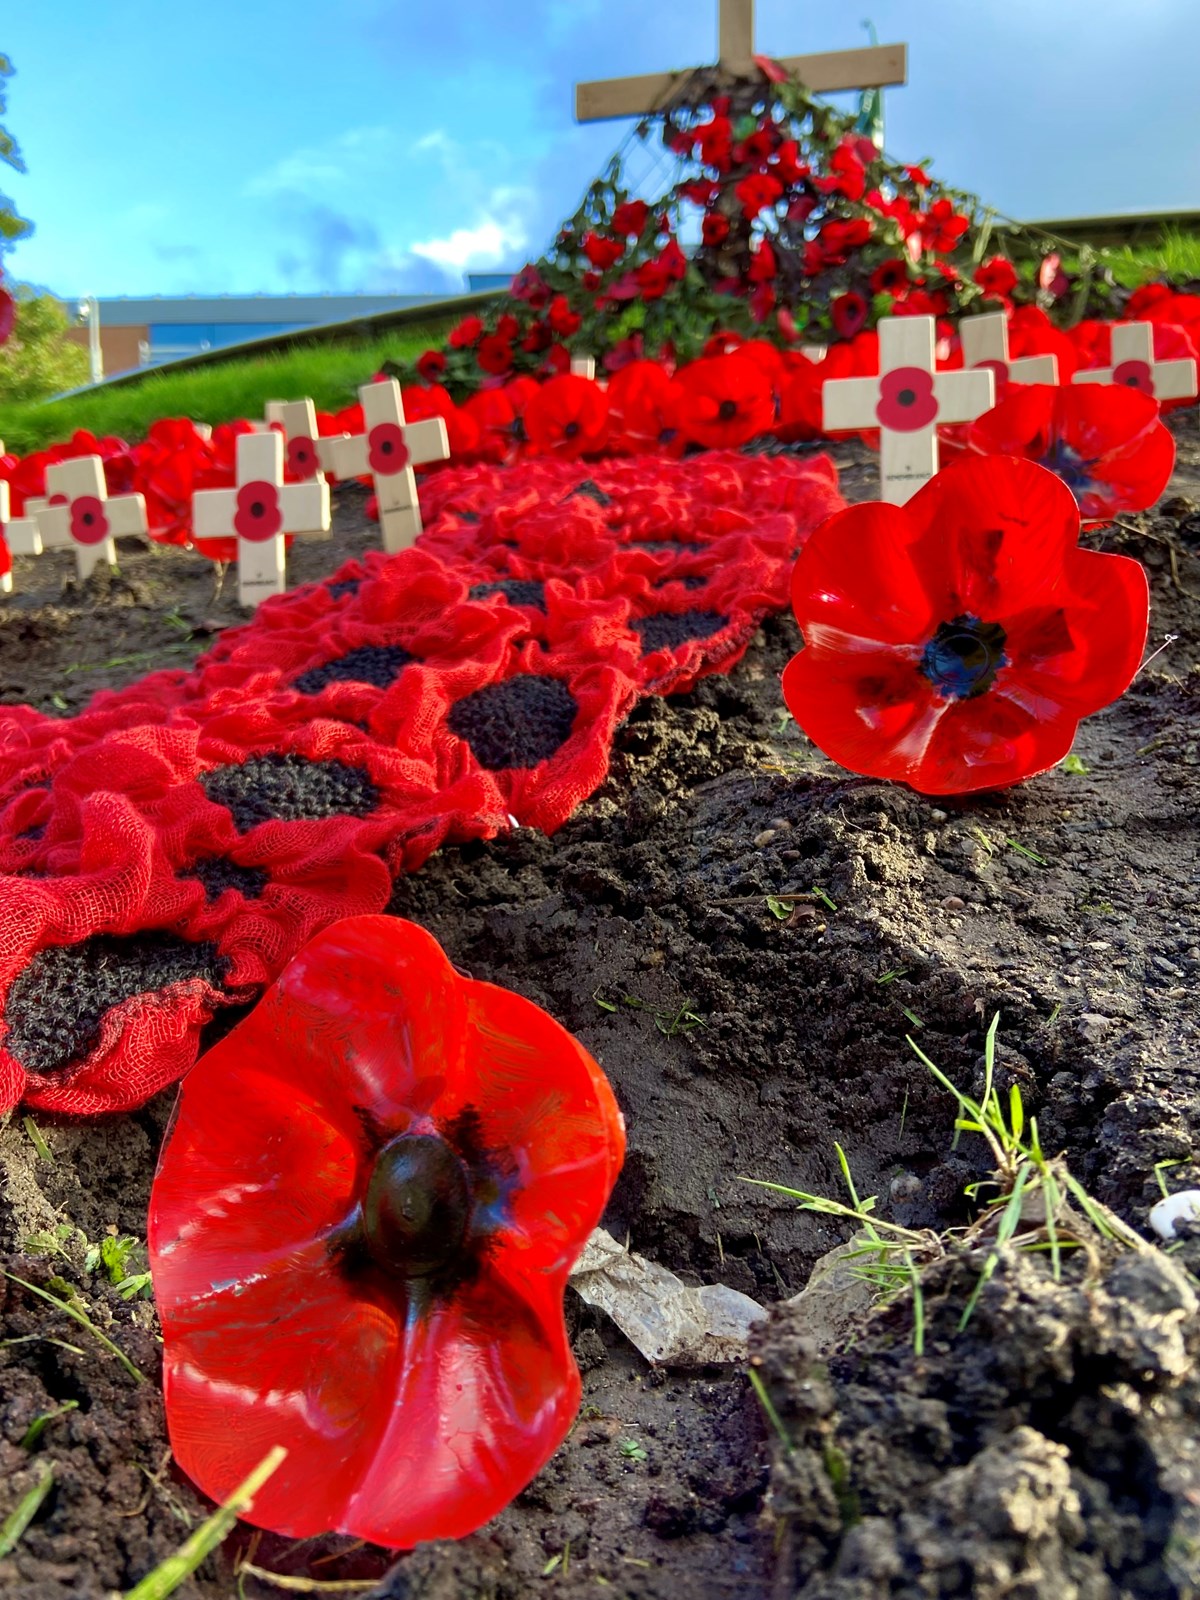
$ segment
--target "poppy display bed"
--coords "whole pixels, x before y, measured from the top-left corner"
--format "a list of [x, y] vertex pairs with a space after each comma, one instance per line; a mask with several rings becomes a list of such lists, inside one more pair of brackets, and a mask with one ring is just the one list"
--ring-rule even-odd
[[[844, 1145], [859, 1191], [912, 1227], [961, 1222], [963, 1185], [983, 1175], [970, 1144], [954, 1150], [953, 1105], [904, 1042], [910, 1033], [955, 1082], [971, 1086], [988, 1018], [999, 1009], [1002, 1083], [1019, 1083], [1048, 1150], [1063, 1149], [1088, 1190], [1139, 1228], [1157, 1193], [1156, 1163], [1175, 1189], [1199, 1177], [1189, 1165], [1200, 926], [1196, 926], [1194, 817], [1200, 804], [1198, 610], [1172, 576], [1171, 548], [1195, 547], [1200, 490], [1191, 414], [1176, 428], [1181, 463], [1165, 503], [1108, 545], [1144, 559], [1153, 583], [1152, 639], [1179, 634], [1125, 699], [1082, 726], [1075, 763], [1001, 796], [930, 801], [874, 780], [852, 779], [823, 760], [785, 718], [779, 678], [798, 636], [782, 611], [743, 628], [733, 669], [697, 679], [686, 641], [664, 629], [639, 697], [611, 703], [612, 771], [549, 837], [535, 827], [410, 852], [388, 892], [390, 911], [428, 927], [460, 969], [533, 999], [579, 1037], [609, 1073], [629, 1126], [629, 1155], [605, 1224], [635, 1248], [693, 1281], [723, 1282], [769, 1304], [799, 1290], [842, 1226], [738, 1181], [742, 1175], [836, 1196]], [[1093, 1264], [1099, 1288], [1056, 1287], [1036, 1259], [999, 1275], [964, 1341], [950, 1336], [972, 1284], [951, 1274], [926, 1293], [930, 1327], [919, 1361], [909, 1325], [894, 1315], [873, 1322], [863, 1354], [811, 1369], [788, 1317], [766, 1335], [762, 1369], [792, 1448], [784, 1449], [744, 1376], [652, 1371], [602, 1317], [568, 1301], [585, 1407], [562, 1452], [482, 1534], [403, 1557], [375, 1593], [523, 1596], [543, 1581], [566, 1595], [887, 1594], [889, 1559], [977, 1575], [1033, 1550], [1057, 1586], [1170, 1594], [1172, 1546], [1190, 1528], [1186, 1445], [1200, 1400], [1191, 1326], [1180, 1332], [1186, 1284], [1107, 1255]], [[75, 1324], [10, 1279], [0, 1279], [0, 1476], [15, 1492], [34, 1487], [49, 1461], [57, 1484], [0, 1572], [0, 1594], [97, 1597], [131, 1586], [203, 1515], [203, 1503], [169, 1468], [160, 1402]], [[79, 709], [98, 687], [129, 692], [148, 672], [183, 666], [215, 643], [214, 693], [222, 693], [220, 624], [240, 621], [235, 605], [211, 597], [211, 573], [175, 551], [121, 552], [121, 576], [62, 593], [65, 557], [30, 564], [0, 623], [0, 693], [52, 713]], [[88, 1253], [115, 1230], [140, 1237], [169, 1093], [97, 1130], [33, 1112], [51, 1163], [16, 1118], [0, 1132], [2, 1266], [32, 1283], [82, 1295], [97, 1323], [153, 1380], [159, 1358], [151, 1303], [124, 1298]], [[370, 725], [406, 665], [365, 619], [337, 623], [338, 649], [323, 663], [293, 662], [299, 693]], [[382, 1576], [395, 1560], [342, 1539], [292, 1549], [264, 1538], [249, 1557], [257, 1567], [332, 1581]], [[567, 629], [569, 600], [538, 572], [501, 569], [474, 582], [512, 586], [496, 610], [536, 628]], [[375, 541], [354, 489], [341, 492], [334, 557], [361, 558]], [[682, 588], [664, 610], [717, 638], [727, 599]], [[231, 1566], [247, 1552], [245, 1529], [190, 1584], [194, 1597], [233, 1591]], [[262, 866], [234, 846], [213, 887], [250, 899]], [[1031, 1480], [1045, 1514], [1031, 1541], [1015, 1538], [1007, 1515]], [[295, 583], [330, 573], [330, 547], [296, 547]], [[169, 983], [181, 975], [174, 948], [148, 944], [139, 958]], [[867, 457], [843, 446], [842, 492], [870, 484]], [[114, 982], [113, 950], [91, 949], [92, 977]], [[1176, 555], [1178, 577], [1200, 587], [1195, 561]], [[576, 538], [603, 525], [583, 504]], [[274, 766], [273, 791], [289, 792], [290, 768]], [[647, 594], [662, 573], [638, 556]], [[1131, 1448], [1157, 1471], [1129, 1472]]]

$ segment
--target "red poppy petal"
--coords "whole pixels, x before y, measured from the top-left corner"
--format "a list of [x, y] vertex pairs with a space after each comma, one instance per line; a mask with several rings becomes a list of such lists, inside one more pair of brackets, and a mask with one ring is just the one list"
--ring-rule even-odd
[[[519, 995], [482, 982], [468, 986], [471, 1070], [469, 1103], [481, 1110], [483, 1138], [489, 1147], [502, 1150], [516, 1162], [516, 1184], [509, 1217], [496, 1243], [519, 1273], [558, 1274], [562, 1280], [598, 1219], [624, 1156], [624, 1124], [613, 1093], [601, 1069], [579, 1042], [547, 1014]], [[458, 1107], [453, 1091], [438, 1103], [438, 1119], [452, 1118]]]
[[381, 915], [342, 920], [310, 941], [266, 994], [253, 1014], [205, 1059], [228, 1055], [240, 1074], [251, 1070], [276, 1079], [289, 1092], [329, 1108], [330, 1120], [351, 1139], [355, 1123], [353, 1107], [368, 1108], [376, 1121], [398, 1131], [442, 1095], [466, 1056], [466, 1015], [459, 979], [434, 939], [414, 924]]
[[933, 730], [948, 704], [936, 698], [928, 681], [915, 670], [915, 660], [904, 660], [897, 651], [881, 650], [852, 654], [805, 649], [789, 663], [783, 674], [784, 695], [790, 710], [808, 737], [831, 759], [859, 774], [910, 783]]
[[486, 1270], [482, 1278], [424, 1318], [409, 1318], [401, 1374], [367, 1473], [340, 1520], [341, 1530], [384, 1545], [408, 1547], [420, 1541], [463, 1536], [496, 1515], [541, 1468], [566, 1436], [580, 1403], [580, 1379], [566, 1339], [560, 1288], [549, 1294], [532, 1284], [532, 1297], [519, 1296]]
[[319, 1241], [302, 1250], [280, 1251], [275, 1261], [210, 1293], [204, 1302], [176, 1305], [159, 1297], [166, 1349], [164, 1387], [171, 1446], [182, 1468], [211, 1499], [224, 1499], [274, 1445], [285, 1445], [289, 1454], [267, 1489], [255, 1497], [255, 1520], [294, 1537], [306, 1537], [333, 1528], [369, 1466], [389, 1414], [381, 1399], [395, 1393], [402, 1335], [392, 1314], [369, 1300], [356, 1296], [342, 1275], [330, 1269]]
[[1075, 548], [1079, 530], [1079, 509], [1072, 494], [1054, 473], [1028, 461], [1011, 457], [985, 457], [952, 463], [918, 491], [905, 508], [913, 529], [911, 552], [913, 563], [922, 572], [940, 620], [966, 613], [993, 618], [1029, 606], [1058, 583], [1068, 551]]
[[[360, 1140], [349, 1138], [287, 1072], [266, 1077], [251, 1067], [255, 1013], [205, 1056], [182, 1095], [170, 1137], [170, 1159], [163, 1162], [153, 1188], [149, 1227], [159, 1300], [166, 1305], [200, 1305], [218, 1283], [274, 1268], [282, 1254], [305, 1247], [345, 1219], [356, 1193]], [[229, 1084], [236, 1083], [237, 1115], [230, 1115]], [[228, 1309], [213, 1302], [212, 1314], [218, 1321]]]
[[1130, 558], [1078, 549], [1068, 560], [1062, 599], [1071, 649], [1038, 654], [1046, 633], [1045, 623], [1032, 630], [1020, 615], [1009, 624], [1006, 649], [1016, 670], [998, 675], [996, 691], [1005, 691], [1010, 680], [1018, 676], [1027, 688], [1070, 710], [1076, 720], [1093, 713], [1117, 699], [1128, 687], [1140, 664], [1148, 632], [1149, 588], [1142, 564]]
[[807, 644], [817, 646], [827, 635], [871, 643], [908, 643], [928, 632], [937, 621], [921, 570], [913, 560], [907, 508], [877, 503], [852, 506], [820, 524], [804, 547], [794, 569], [791, 588], [793, 608]]

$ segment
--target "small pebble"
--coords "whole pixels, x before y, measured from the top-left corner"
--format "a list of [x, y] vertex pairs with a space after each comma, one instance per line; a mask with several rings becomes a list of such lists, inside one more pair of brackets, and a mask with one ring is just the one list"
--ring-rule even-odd
[[754, 837], [753, 843], [756, 848], [762, 849], [776, 837], [776, 829], [773, 827], [768, 827]]
[[1154, 1231], [1165, 1241], [1176, 1237], [1176, 1223], [1200, 1217], [1200, 1189], [1182, 1190], [1163, 1198], [1154, 1205], [1149, 1214], [1149, 1222]]
[[941, 823], [948, 820], [948, 814], [943, 810], [934, 808], [929, 812], [930, 820], [936, 823]]
[[963, 899], [957, 896], [951, 895], [944, 897], [941, 901], [941, 906], [948, 911], [960, 911], [965, 909], [966, 903]]
[[780, 817], [772, 819], [769, 823], [769, 827], [778, 830], [789, 830], [793, 825], [789, 819]]

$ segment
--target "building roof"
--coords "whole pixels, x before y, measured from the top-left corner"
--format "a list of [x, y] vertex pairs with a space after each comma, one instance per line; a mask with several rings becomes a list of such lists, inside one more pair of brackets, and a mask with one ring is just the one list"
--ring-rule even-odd
[[151, 324], [227, 323], [276, 325], [287, 323], [314, 325], [439, 301], [445, 295], [375, 295], [299, 295], [98, 297], [101, 326], [143, 326]]

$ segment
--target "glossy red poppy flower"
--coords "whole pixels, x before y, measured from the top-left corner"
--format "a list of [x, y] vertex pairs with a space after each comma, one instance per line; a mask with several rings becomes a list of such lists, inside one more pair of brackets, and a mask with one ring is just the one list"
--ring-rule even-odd
[[680, 429], [679, 411], [682, 392], [679, 383], [656, 362], [634, 359], [615, 372], [609, 384], [608, 399], [614, 442], [617, 447], [637, 453], [660, 452], [681, 455], [687, 441]]
[[752, 248], [747, 274], [748, 281], [755, 284], [768, 283], [776, 277], [778, 269], [776, 253], [770, 241], [764, 238], [759, 240]]
[[1010, 295], [1017, 282], [1017, 274], [1012, 264], [1004, 256], [996, 255], [981, 263], [973, 273], [974, 282], [982, 289], [984, 297], [1003, 299]]
[[603, 390], [592, 380], [565, 372], [547, 381], [530, 401], [524, 415], [525, 427], [531, 447], [538, 452], [572, 458], [602, 449], [607, 432], [607, 402]]
[[866, 324], [869, 313], [869, 306], [864, 296], [855, 291], [849, 291], [833, 298], [830, 307], [831, 318], [834, 330], [843, 338], [850, 338], [857, 334]]
[[480, 318], [472, 315], [461, 320], [451, 331], [448, 337], [448, 344], [455, 349], [473, 347], [483, 335], [484, 325]]
[[728, 237], [730, 229], [729, 219], [719, 212], [707, 212], [702, 221], [702, 241], [705, 246], [711, 248], [720, 245]]
[[931, 205], [921, 218], [921, 233], [925, 248], [935, 253], [944, 254], [954, 249], [970, 225], [969, 218], [955, 211], [953, 203], [947, 198], [940, 198]]
[[572, 309], [565, 295], [559, 294], [554, 297], [547, 308], [546, 321], [553, 332], [561, 337], [569, 337], [579, 330], [582, 320], [579, 314]]
[[310, 479], [316, 475], [318, 468], [318, 461], [314, 441], [306, 435], [296, 435], [286, 441], [286, 465], [288, 475], [294, 479], [305, 480]]
[[416, 365], [416, 370], [424, 382], [431, 383], [437, 381], [446, 373], [446, 358], [442, 351], [435, 349], [428, 349], [419, 356]]
[[1054, 474], [1026, 460], [997, 458], [964, 460], [944, 469], [905, 505], [867, 504], [852, 507], [824, 522], [801, 551], [793, 576], [792, 599], [806, 648], [784, 669], [783, 686], [788, 706], [807, 735], [831, 758], [859, 774], [905, 782], [924, 794], [956, 793], [1001, 787], [1044, 771], [1068, 754], [1079, 720], [1115, 700], [1127, 687], [1141, 660], [1148, 623], [1148, 588], [1143, 568], [1128, 558], [1078, 549], [1079, 513], [1072, 495]]
[[0, 286], [0, 344], [4, 344], [10, 337], [15, 326], [16, 314], [16, 303], [14, 298], [8, 290]]
[[618, 205], [613, 212], [612, 225], [614, 232], [625, 237], [640, 236], [644, 229], [649, 216], [649, 207], [644, 200], [632, 200]]
[[476, 358], [481, 371], [494, 376], [503, 376], [511, 370], [513, 359], [513, 349], [510, 340], [497, 334], [483, 336], [476, 350]]
[[626, 246], [623, 239], [609, 237], [588, 231], [584, 236], [582, 243], [583, 252], [592, 265], [603, 271], [615, 264], [625, 252]]
[[978, 454], [1020, 456], [1036, 462], [1058, 475], [1075, 496], [1086, 526], [1104, 523], [1119, 513], [1146, 510], [1163, 495], [1175, 464], [1175, 442], [1169, 429], [1160, 421], [1158, 404], [1151, 395], [1113, 385], [1013, 385], [999, 404], [969, 425], [966, 435], [968, 447]]
[[334, 1529], [395, 1548], [469, 1533], [497, 1514], [539, 1471], [565, 1438], [578, 1408], [581, 1384], [564, 1327], [563, 1296], [569, 1270], [599, 1219], [624, 1156], [623, 1119], [602, 1071], [571, 1035], [527, 999], [459, 975], [429, 933], [397, 918], [363, 917], [337, 924], [307, 945], [248, 1019], [199, 1062], [186, 1080], [152, 1193], [148, 1240], [165, 1345], [164, 1389], [171, 1442], [178, 1463], [211, 1498], [224, 1499], [276, 1442], [290, 1454], [255, 1500], [251, 1521], [293, 1538]]
[[907, 262], [898, 257], [892, 257], [880, 263], [871, 274], [870, 286], [873, 293], [888, 293], [894, 295], [901, 293], [908, 287], [909, 279]]
[[741, 205], [744, 218], [753, 221], [765, 208], [773, 207], [783, 194], [783, 186], [779, 180], [771, 175], [752, 174], [736, 183], [734, 192]]
[[817, 241], [811, 241], [817, 244], [824, 265], [840, 265], [845, 263], [852, 251], [866, 244], [873, 232], [873, 224], [869, 218], [856, 218], [847, 220], [837, 219], [823, 223]]
[[704, 165], [713, 167], [720, 171], [726, 170], [731, 162], [733, 135], [731, 122], [727, 116], [715, 116], [693, 129], [693, 140], [700, 159]]
[[774, 400], [770, 379], [758, 363], [738, 352], [718, 357], [702, 358], [681, 369], [677, 377], [682, 391], [679, 415], [682, 430], [692, 442], [711, 449], [736, 448], [770, 428], [774, 420]]

